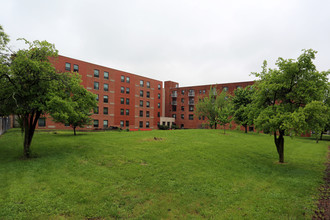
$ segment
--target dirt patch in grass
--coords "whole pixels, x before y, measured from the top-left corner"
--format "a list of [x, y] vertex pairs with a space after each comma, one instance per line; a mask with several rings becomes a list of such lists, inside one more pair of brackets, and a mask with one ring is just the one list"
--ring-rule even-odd
[[324, 179], [325, 183], [321, 186], [319, 190], [320, 192], [320, 198], [318, 202], [318, 208], [315, 212], [313, 219], [330, 219], [330, 146], [328, 146], [328, 153], [327, 157], [328, 159], [326, 165], [325, 175]]
[[163, 141], [164, 139], [165, 138], [158, 137], [154, 137], [152, 138], [148, 138], [141, 140], [144, 141], [150, 142], [153, 141]]

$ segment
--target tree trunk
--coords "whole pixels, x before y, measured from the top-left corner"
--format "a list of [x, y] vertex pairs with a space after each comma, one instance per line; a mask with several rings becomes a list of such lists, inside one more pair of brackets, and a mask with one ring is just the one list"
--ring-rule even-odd
[[245, 129], [245, 133], [247, 133], [247, 125], [243, 125]]
[[225, 135], [225, 125], [223, 125], [224, 133]]
[[24, 125], [24, 136], [23, 153], [23, 157], [27, 159], [30, 158], [31, 154], [30, 148], [37, 123], [38, 120], [41, 114], [41, 112], [37, 111], [38, 112], [32, 111], [32, 113], [28, 114], [26, 114], [22, 116]]
[[279, 157], [279, 161], [280, 163], [284, 163], [284, 132], [285, 131], [281, 130], [279, 132], [279, 136], [277, 139], [276, 132], [274, 132], [274, 139], [277, 150]]
[[321, 141], [323, 137], [323, 132], [321, 132], [320, 139]]
[[76, 126], [73, 126], [74, 134], [75, 137], [76, 135]]
[[217, 123], [214, 124], [214, 129], [217, 129]]

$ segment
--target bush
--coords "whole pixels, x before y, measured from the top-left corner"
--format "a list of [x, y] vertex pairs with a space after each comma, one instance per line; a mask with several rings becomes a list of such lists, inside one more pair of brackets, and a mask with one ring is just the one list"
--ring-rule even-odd
[[179, 129], [179, 126], [173, 124], [171, 128], [172, 129]]
[[158, 125], [158, 128], [161, 130], [167, 130], [170, 128], [166, 125]]

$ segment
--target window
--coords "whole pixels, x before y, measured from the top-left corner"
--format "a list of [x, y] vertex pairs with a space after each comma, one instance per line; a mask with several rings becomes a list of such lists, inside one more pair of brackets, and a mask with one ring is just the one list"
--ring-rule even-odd
[[128, 87], [126, 87], [126, 94], [129, 94], [130, 92], [130, 88]]
[[203, 91], [203, 94], [207, 93], [206, 92], [205, 88]]
[[126, 82], [129, 83], [130, 83], [130, 77], [126, 77]]
[[139, 115], [141, 117], [143, 117], [143, 112], [144, 111], [140, 110]]
[[71, 64], [69, 63], [65, 63], [65, 70], [70, 71], [71, 71]]
[[38, 126], [41, 127], [45, 127], [46, 125], [46, 119], [44, 118], [39, 118], [38, 121]]
[[228, 87], [223, 87], [223, 91], [226, 91], [224, 92], [228, 91]]
[[108, 91], [109, 89], [109, 85], [108, 84], [104, 84], [104, 91]]
[[242, 89], [242, 86], [236, 86], [236, 89]]
[[106, 128], [108, 127], [108, 120], [103, 120], [103, 127]]
[[202, 116], [202, 120], [205, 120], [205, 116]]
[[108, 96], [106, 95], [104, 95], [104, 103], [108, 103]]
[[148, 100], [146, 103], [146, 107], [150, 107], [150, 102]]
[[181, 103], [184, 104], [184, 98], [181, 98]]
[[129, 109], [126, 109], [126, 115], [129, 115]]
[[129, 127], [129, 121], [126, 121], [126, 127]]
[[93, 124], [96, 129], [99, 125], [99, 120], [94, 120]]
[[126, 98], [126, 104], [129, 105], [130, 103], [130, 102], [129, 98]]
[[146, 84], [147, 88], [150, 88], [150, 82], [147, 81]]
[[121, 82], [125, 82], [125, 76], [121, 76]]
[[99, 95], [97, 93], [96, 100], [99, 101]]
[[160, 103], [158, 103], [158, 108], [160, 108]]
[[120, 127], [124, 127], [124, 121], [120, 121]]
[[109, 72], [104, 72], [104, 79], [109, 79]]
[[139, 127], [142, 128], [143, 128], [143, 121], [140, 121], [139, 123]]
[[148, 111], [146, 111], [146, 117], [149, 117], [150, 116], [150, 112]]
[[161, 88], [161, 85], [159, 83], [158, 85], [158, 90], [162, 89]]
[[99, 83], [98, 82], [94, 82], [94, 88], [95, 90], [99, 90]]
[[181, 106], [181, 110], [184, 111], [184, 106]]
[[94, 77], [97, 77], [98, 79], [99, 75], [99, 70], [95, 69], [94, 70]]
[[121, 93], [125, 93], [125, 87], [121, 87]]
[[124, 98], [120, 98], [120, 103], [123, 104], [124, 104]]
[[160, 93], [158, 93], [158, 99], [162, 98], [161, 97]]
[[193, 120], [193, 114], [189, 114], [189, 120]]
[[99, 108], [97, 107], [95, 108], [94, 109], [94, 114], [98, 114], [99, 112]]
[[104, 107], [103, 109], [103, 113], [104, 115], [108, 115], [108, 107]]
[[150, 92], [148, 90], [146, 93], [146, 97], [149, 98], [150, 98]]
[[184, 119], [184, 114], [181, 114], [181, 119]]
[[199, 94], [203, 93], [202, 92], [202, 90], [199, 90]]
[[143, 97], [144, 93], [143, 90], [140, 90], [140, 97]]
[[75, 64], [74, 63], [73, 70], [74, 72], [78, 72], [79, 70], [79, 66]]
[[172, 114], [172, 117], [175, 118], [176, 118], [176, 114]]
[[189, 111], [194, 111], [194, 106], [189, 106]]
[[184, 95], [185, 93], [185, 91], [183, 90], [181, 90], [181, 94]]
[[146, 128], [149, 128], [149, 121], [147, 121], [146, 124]]
[[160, 117], [160, 112], [157, 112], [157, 117]]
[[144, 87], [144, 81], [142, 80], [140, 80], [140, 86], [143, 87]]
[[140, 107], [143, 107], [143, 102], [144, 101], [140, 100]]
[[120, 115], [124, 115], [124, 109], [120, 109]]

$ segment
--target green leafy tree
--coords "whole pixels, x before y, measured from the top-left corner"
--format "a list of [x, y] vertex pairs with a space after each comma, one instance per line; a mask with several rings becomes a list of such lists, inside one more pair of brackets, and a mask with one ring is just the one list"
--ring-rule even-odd
[[324, 103], [320, 101], [313, 101], [309, 103], [308, 103], [303, 110], [304, 111], [306, 123], [309, 129], [312, 131], [317, 143], [329, 120], [330, 114], [330, 112], [327, 105]]
[[254, 122], [256, 127], [260, 130], [269, 131], [274, 134], [274, 140], [279, 157], [279, 162], [284, 163], [284, 135], [299, 135], [309, 128], [304, 126], [306, 122], [303, 108], [309, 103], [313, 101], [322, 101], [323, 95], [327, 85], [327, 76], [329, 72], [318, 72], [313, 62], [315, 58], [316, 51], [310, 49], [304, 50], [297, 60], [279, 58], [276, 63], [278, 68], [272, 69], [267, 69], [267, 63], [265, 60], [261, 73], [252, 73], [260, 79], [256, 83], [256, 98], [254, 102], [254, 109], [258, 114]]
[[210, 127], [216, 129], [217, 127], [217, 122], [216, 118], [218, 113], [218, 110], [216, 104], [216, 90], [211, 85], [209, 95], [210, 96], [200, 99], [196, 105], [196, 113], [197, 117], [202, 117], [202, 116], [206, 117], [210, 125]]
[[253, 124], [253, 121], [250, 116], [252, 110], [251, 105], [254, 95], [255, 91], [253, 87], [248, 85], [245, 89], [239, 88], [234, 91], [234, 95], [231, 100], [233, 107], [233, 117], [236, 124], [242, 125], [245, 129], [245, 133], [247, 133], [247, 126]]
[[225, 91], [224, 91], [217, 95], [216, 100], [216, 106], [217, 112], [216, 119], [217, 123], [224, 127], [223, 128], [224, 133], [225, 135], [225, 126], [232, 121], [232, 107], [231, 103], [228, 99], [228, 97]]
[[[7, 115], [14, 114], [18, 116], [24, 135], [23, 152], [24, 158], [28, 158], [32, 155], [30, 149], [36, 126], [40, 117], [45, 114], [53, 111], [50, 103], [55, 99], [59, 99], [65, 90], [75, 83], [67, 73], [60, 73], [56, 72], [55, 68], [49, 61], [49, 57], [56, 57], [58, 53], [54, 45], [44, 41], [36, 41], [30, 42], [22, 38], [28, 46], [28, 48], [19, 50], [14, 53], [7, 49], [8, 37], [1, 27], [0, 32], [0, 52], [1, 56], [0, 71], [0, 115]], [[62, 97], [64, 101], [68, 97]]]
[[76, 134], [76, 128], [91, 124], [92, 120], [90, 116], [92, 115], [92, 110], [96, 108], [97, 104], [96, 95], [90, 92], [83, 87], [81, 83], [80, 75], [74, 74], [68, 76], [71, 77], [69, 86], [60, 94], [54, 98], [48, 103], [51, 110], [50, 114], [55, 122], [59, 122], [61, 123], [70, 125], [73, 129], [75, 136]]

